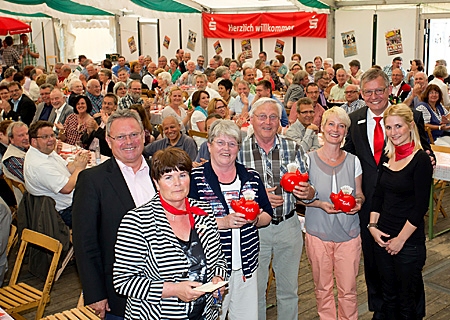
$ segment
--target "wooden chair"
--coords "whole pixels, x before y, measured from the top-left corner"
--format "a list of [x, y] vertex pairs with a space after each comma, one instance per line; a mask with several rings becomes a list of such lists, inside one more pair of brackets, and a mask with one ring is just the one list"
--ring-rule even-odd
[[[37, 307], [35, 319], [41, 319], [46, 305], [50, 299], [50, 293], [59, 258], [62, 250], [62, 246], [60, 242], [50, 237], [28, 229], [24, 229], [22, 233], [21, 242], [15, 265], [11, 275], [10, 284], [6, 287], [0, 288], [0, 306], [15, 319], [19, 319], [24, 318], [18, 313]], [[20, 271], [26, 250], [29, 243], [46, 249], [54, 254], [53, 256], [48, 274], [42, 291], [32, 287], [24, 283], [17, 283], [18, 276]]]
[[[448, 215], [442, 205], [443, 199], [443, 198], [445, 191], [448, 187], [448, 182], [441, 180], [437, 180], [435, 179], [433, 183], [434, 183], [434, 189], [435, 193], [433, 193], [433, 197], [435, 204], [434, 211], [433, 224], [437, 224], [436, 223], [440, 212], [445, 219]], [[450, 153], [450, 147], [440, 146], [432, 144], [431, 147], [434, 152]]]
[[8, 256], [11, 249], [14, 246], [18, 239], [17, 228], [15, 225], [11, 224], [10, 229], [10, 234], [8, 240], [6, 252], [7, 257]]
[[208, 133], [206, 132], [197, 131], [193, 130], [188, 130], [188, 133], [190, 137], [194, 137], [195, 136], [207, 139], [208, 137]]
[[52, 315], [50, 315], [42, 319], [49, 320], [71, 320], [75, 319], [86, 320], [92, 320], [101, 319], [95, 314], [94, 310], [87, 306], [79, 306], [81, 307], [74, 308], [70, 310], [63, 311], [63, 312]]
[[14, 193], [14, 188], [15, 188], [19, 189], [22, 193], [23, 194], [26, 190], [24, 184], [14, 180], [7, 178], [9, 177], [4, 176], [3, 178]]
[[431, 146], [432, 145], [434, 144], [434, 139], [433, 137], [431, 128], [425, 125], [425, 129], [428, 135]]
[[53, 72], [54, 68], [56, 63], [59, 62], [58, 56], [54, 55], [50, 56], [46, 56], [46, 62], [50, 73]]

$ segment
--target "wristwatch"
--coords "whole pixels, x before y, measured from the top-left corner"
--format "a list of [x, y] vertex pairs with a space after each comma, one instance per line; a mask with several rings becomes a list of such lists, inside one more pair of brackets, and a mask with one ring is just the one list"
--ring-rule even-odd
[[368, 223], [367, 228], [369, 229], [373, 227], [374, 228], [378, 228], [378, 225], [375, 223]]

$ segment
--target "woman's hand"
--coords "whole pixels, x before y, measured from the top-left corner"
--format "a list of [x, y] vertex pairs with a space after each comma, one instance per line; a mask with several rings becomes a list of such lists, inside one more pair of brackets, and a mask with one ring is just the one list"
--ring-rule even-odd
[[201, 296], [204, 295], [204, 292], [194, 290], [195, 287], [198, 287], [202, 285], [202, 283], [190, 281], [185, 281], [177, 283], [176, 284], [176, 296], [181, 300], [185, 302], [191, 302], [197, 299]]
[[[223, 281], [222, 277], [218, 276], [216, 276], [212, 278], [212, 282], [213, 284], [217, 284], [218, 282]], [[225, 286], [223, 286], [219, 288], [219, 289], [221, 296], [223, 296], [225, 291]], [[213, 295], [213, 297], [217, 299], [218, 298], [218, 294], [217, 290], [214, 290]]]
[[337, 210], [334, 208], [334, 204], [330, 203], [331, 202], [320, 201], [319, 206], [320, 208], [329, 214], [336, 214], [340, 212], [342, 211]]
[[227, 228], [240, 228], [244, 225], [248, 223], [248, 221], [249, 220], [245, 219], [245, 215], [241, 213], [237, 213], [235, 212], [229, 214], [224, 218], [227, 226]]
[[62, 123], [58, 122], [59, 123], [55, 123], [56, 128], [59, 130], [64, 130], [64, 125]]
[[386, 247], [388, 244], [388, 242], [383, 241], [381, 237], [389, 237], [391, 236], [387, 234], [374, 227], [370, 227], [369, 230], [369, 231], [372, 235], [376, 243], [381, 247]]
[[387, 241], [387, 245], [385, 248], [388, 253], [392, 255], [394, 255], [398, 254], [401, 249], [402, 249], [404, 245], [404, 241], [398, 237], [396, 237]]
[[356, 203], [355, 207], [350, 210], [347, 214], [352, 215], [353, 215], [360, 211], [362, 206], [363, 202], [362, 198], [358, 197], [355, 198]]

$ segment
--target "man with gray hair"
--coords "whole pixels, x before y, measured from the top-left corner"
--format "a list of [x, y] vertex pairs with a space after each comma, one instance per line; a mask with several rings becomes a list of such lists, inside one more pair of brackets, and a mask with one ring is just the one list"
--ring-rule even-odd
[[142, 87], [142, 83], [138, 80], [132, 80], [128, 85], [128, 92], [124, 97], [119, 100], [118, 106], [119, 110], [125, 109], [129, 109], [131, 105], [136, 104], [138, 104], [143, 105], [144, 103], [143, 99], [141, 97]]
[[83, 289], [85, 303], [91, 307], [102, 320], [108, 315], [115, 319], [123, 319], [125, 313], [126, 297], [117, 294], [114, 289], [113, 282], [114, 245], [116, 241], [118, 228], [123, 216], [130, 210], [147, 202], [155, 195], [155, 190], [150, 177], [150, 167], [142, 155], [144, 148], [144, 135], [143, 126], [138, 114], [128, 109], [113, 112], [106, 123], [106, 138], [113, 155], [110, 159], [99, 165], [80, 173], [74, 194], [72, 211], [73, 217], [73, 240], [77, 265]]
[[417, 72], [414, 77], [414, 86], [410, 92], [408, 97], [405, 99], [404, 103], [416, 109], [418, 105], [422, 102], [421, 99], [421, 95], [425, 89], [428, 85], [428, 80], [427, 75], [423, 72]]
[[194, 86], [195, 84], [195, 79], [196, 75], [201, 74], [200, 72], [196, 70], [196, 65], [194, 61], [193, 60], [189, 60], [186, 64], [186, 69], [187, 69], [180, 77], [177, 82], [177, 83], [181, 85], [185, 85]]
[[349, 114], [353, 112], [353, 111], [357, 110], [362, 107], [365, 106], [365, 101], [359, 98], [359, 94], [360, 90], [358, 85], [350, 84], [345, 88], [344, 92], [346, 101], [347, 102], [340, 106], [347, 112], [345, 113]]
[[303, 182], [290, 193], [283, 190], [280, 185], [280, 179], [287, 171], [287, 164], [295, 163], [301, 173], [307, 172], [306, 158], [302, 148], [293, 141], [285, 139], [277, 134], [280, 124], [282, 108], [276, 101], [270, 98], [261, 98], [254, 103], [250, 112], [250, 122], [253, 127], [253, 133], [243, 141], [238, 157], [238, 161], [247, 167], [256, 169], [264, 183], [271, 204], [274, 209], [272, 222], [266, 227], [259, 229], [260, 244], [259, 265], [257, 273], [258, 287], [258, 311], [259, 319], [265, 320], [266, 316], [266, 291], [269, 273], [269, 266], [272, 259], [272, 268], [277, 276], [277, 312], [279, 320], [291, 320], [298, 319], [298, 273], [303, 243], [302, 233], [299, 220], [296, 212], [296, 203], [297, 199], [309, 201], [314, 198], [315, 190], [309, 183]]
[[64, 133], [64, 124], [67, 118], [71, 114], [75, 112], [72, 107], [66, 103], [66, 100], [63, 92], [60, 89], [56, 88], [51, 91], [50, 95], [50, 99], [53, 109], [48, 119], [49, 122], [54, 123], [54, 128], [55, 133], [59, 135], [61, 129], [61, 133]]
[[235, 114], [239, 115], [243, 112], [247, 113], [249, 111], [249, 107], [251, 104], [255, 96], [254, 94], [250, 93], [250, 85], [247, 81], [243, 80], [241, 80], [237, 85], [237, 91], [238, 95], [233, 103], [229, 106], [231, 114], [233, 115]]
[[30, 145], [28, 131], [28, 127], [24, 122], [18, 121], [10, 124], [7, 129], [7, 135], [10, 143], [5, 153], [2, 158], [2, 162], [3, 172], [7, 178], [8, 178], [21, 183], [24, 183], [23, 167], [26, 153]]
[[90, 100], [92, 104], [92, 108], [91, 115], [93, 115], [99, 112], [100, 112], [101, 108], [102, 108], [103, 96], [101, 93], [101, 86], [99, 80], [95, 79], [92, 79], [87, 82], [87, 87], [86, 95]]

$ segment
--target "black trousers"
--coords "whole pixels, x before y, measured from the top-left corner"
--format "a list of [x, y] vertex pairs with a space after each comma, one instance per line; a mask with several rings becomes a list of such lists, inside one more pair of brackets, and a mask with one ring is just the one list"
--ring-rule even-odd
[[386, 320], [413, 319], [422, 319], [425, 315], [425, 296], [422, 271], [426, 258], [426, 250], [425, 245], [413, 245], [405, 244], [400, 252], [396, 255], [389, 254], [385, 249], [377, 245], [375, 248], [375, 254], [381, 278], [382, 291], [383, 297], [383, 312]]

